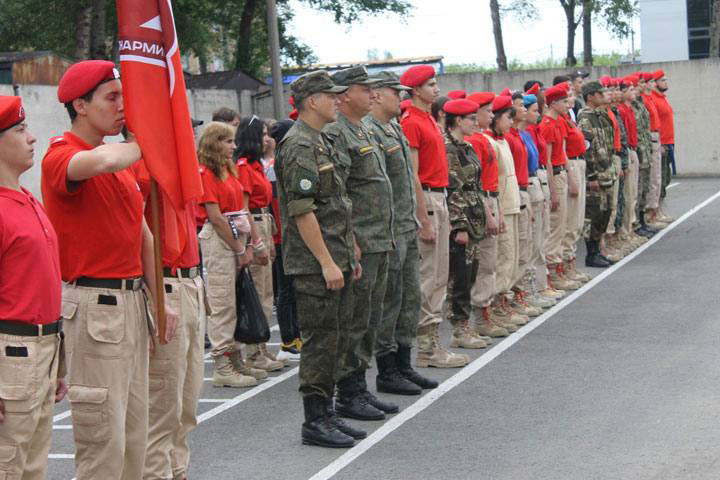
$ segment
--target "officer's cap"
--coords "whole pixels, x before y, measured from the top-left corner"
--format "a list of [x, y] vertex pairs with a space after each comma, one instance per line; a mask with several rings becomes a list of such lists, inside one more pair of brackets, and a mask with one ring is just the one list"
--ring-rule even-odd
[[605, 89], [600, 82], [596, 81], [591, 81], [583, 85], [582, 90], [582, 95], [585, 97], [596, 93], [605, 91]]

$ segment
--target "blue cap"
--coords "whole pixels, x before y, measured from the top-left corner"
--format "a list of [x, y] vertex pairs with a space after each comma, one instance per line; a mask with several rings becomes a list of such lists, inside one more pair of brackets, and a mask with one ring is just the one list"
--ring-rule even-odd
[[537, 98], [536, 95], [531, 94], [529, 95], [524, 95], [523, 97], [523, 101], [524, 105], [526, 108], [537, 102]]

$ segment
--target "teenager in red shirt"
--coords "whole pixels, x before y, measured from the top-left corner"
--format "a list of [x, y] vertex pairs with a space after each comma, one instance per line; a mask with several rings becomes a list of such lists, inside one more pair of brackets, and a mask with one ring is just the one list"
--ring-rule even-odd
[[652, 151], [650, 167], [650, 188], [647, 195], [645, 218], [648, 224], [652, 227], [658, 229], [664, 228], [667, 224], [661, 221], [661, 217], [658, 213], [659, 208], [662, 182], [662, 154], [660, 134], [661, 122], [652, 92], [656, 85], [653, 73], [644, 72], [640, 75], [642, 80], [639, 84], [641, 91], [641, 98], [650, 114], [650, 133], [652, 141]]
[[[668, 85], [667, 78], [663, 70], [657, 70], [653, 75], [655, 82], [655, 87], [651, 94], [656, 107], [660, 122], [659, 131], [662, 148], [662, 171], [661, 200], [665, 198], [667, 185], [669, 185], [672, 176], [675, 172], [674, 143], [674, 116], [672, 107], [669, 103], [665, 92], [668, 90]], [[665, 224], [674, 221], [674, 218], [669, 216], [662, 211], [662, 205], [660, 205], [657, 214], [657, 219]]]

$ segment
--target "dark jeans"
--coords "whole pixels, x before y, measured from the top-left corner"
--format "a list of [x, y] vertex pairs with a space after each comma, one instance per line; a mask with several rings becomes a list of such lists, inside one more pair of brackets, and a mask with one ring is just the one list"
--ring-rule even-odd
[[277, 312], [277, 319], [281, 334], [281, 338], [284, 343], [288, 343], [296, 338], [300, 338], [300, 329], [298, 325], [295, 292], [293, 285], [293, 277], [284, 275], [281, 244], [276, 245], [276, 259], [273, 265], [273, 276], [277, 286], [277, 298], [276, 302]]

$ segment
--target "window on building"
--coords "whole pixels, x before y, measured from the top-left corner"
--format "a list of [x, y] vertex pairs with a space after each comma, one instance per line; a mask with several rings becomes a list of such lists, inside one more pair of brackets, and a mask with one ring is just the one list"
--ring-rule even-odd
[[710, 37], [711, 9], [711, 0], [687, 0], [688, 37], [689, 45], [689, 59], [705, 58], [709, 57]]

